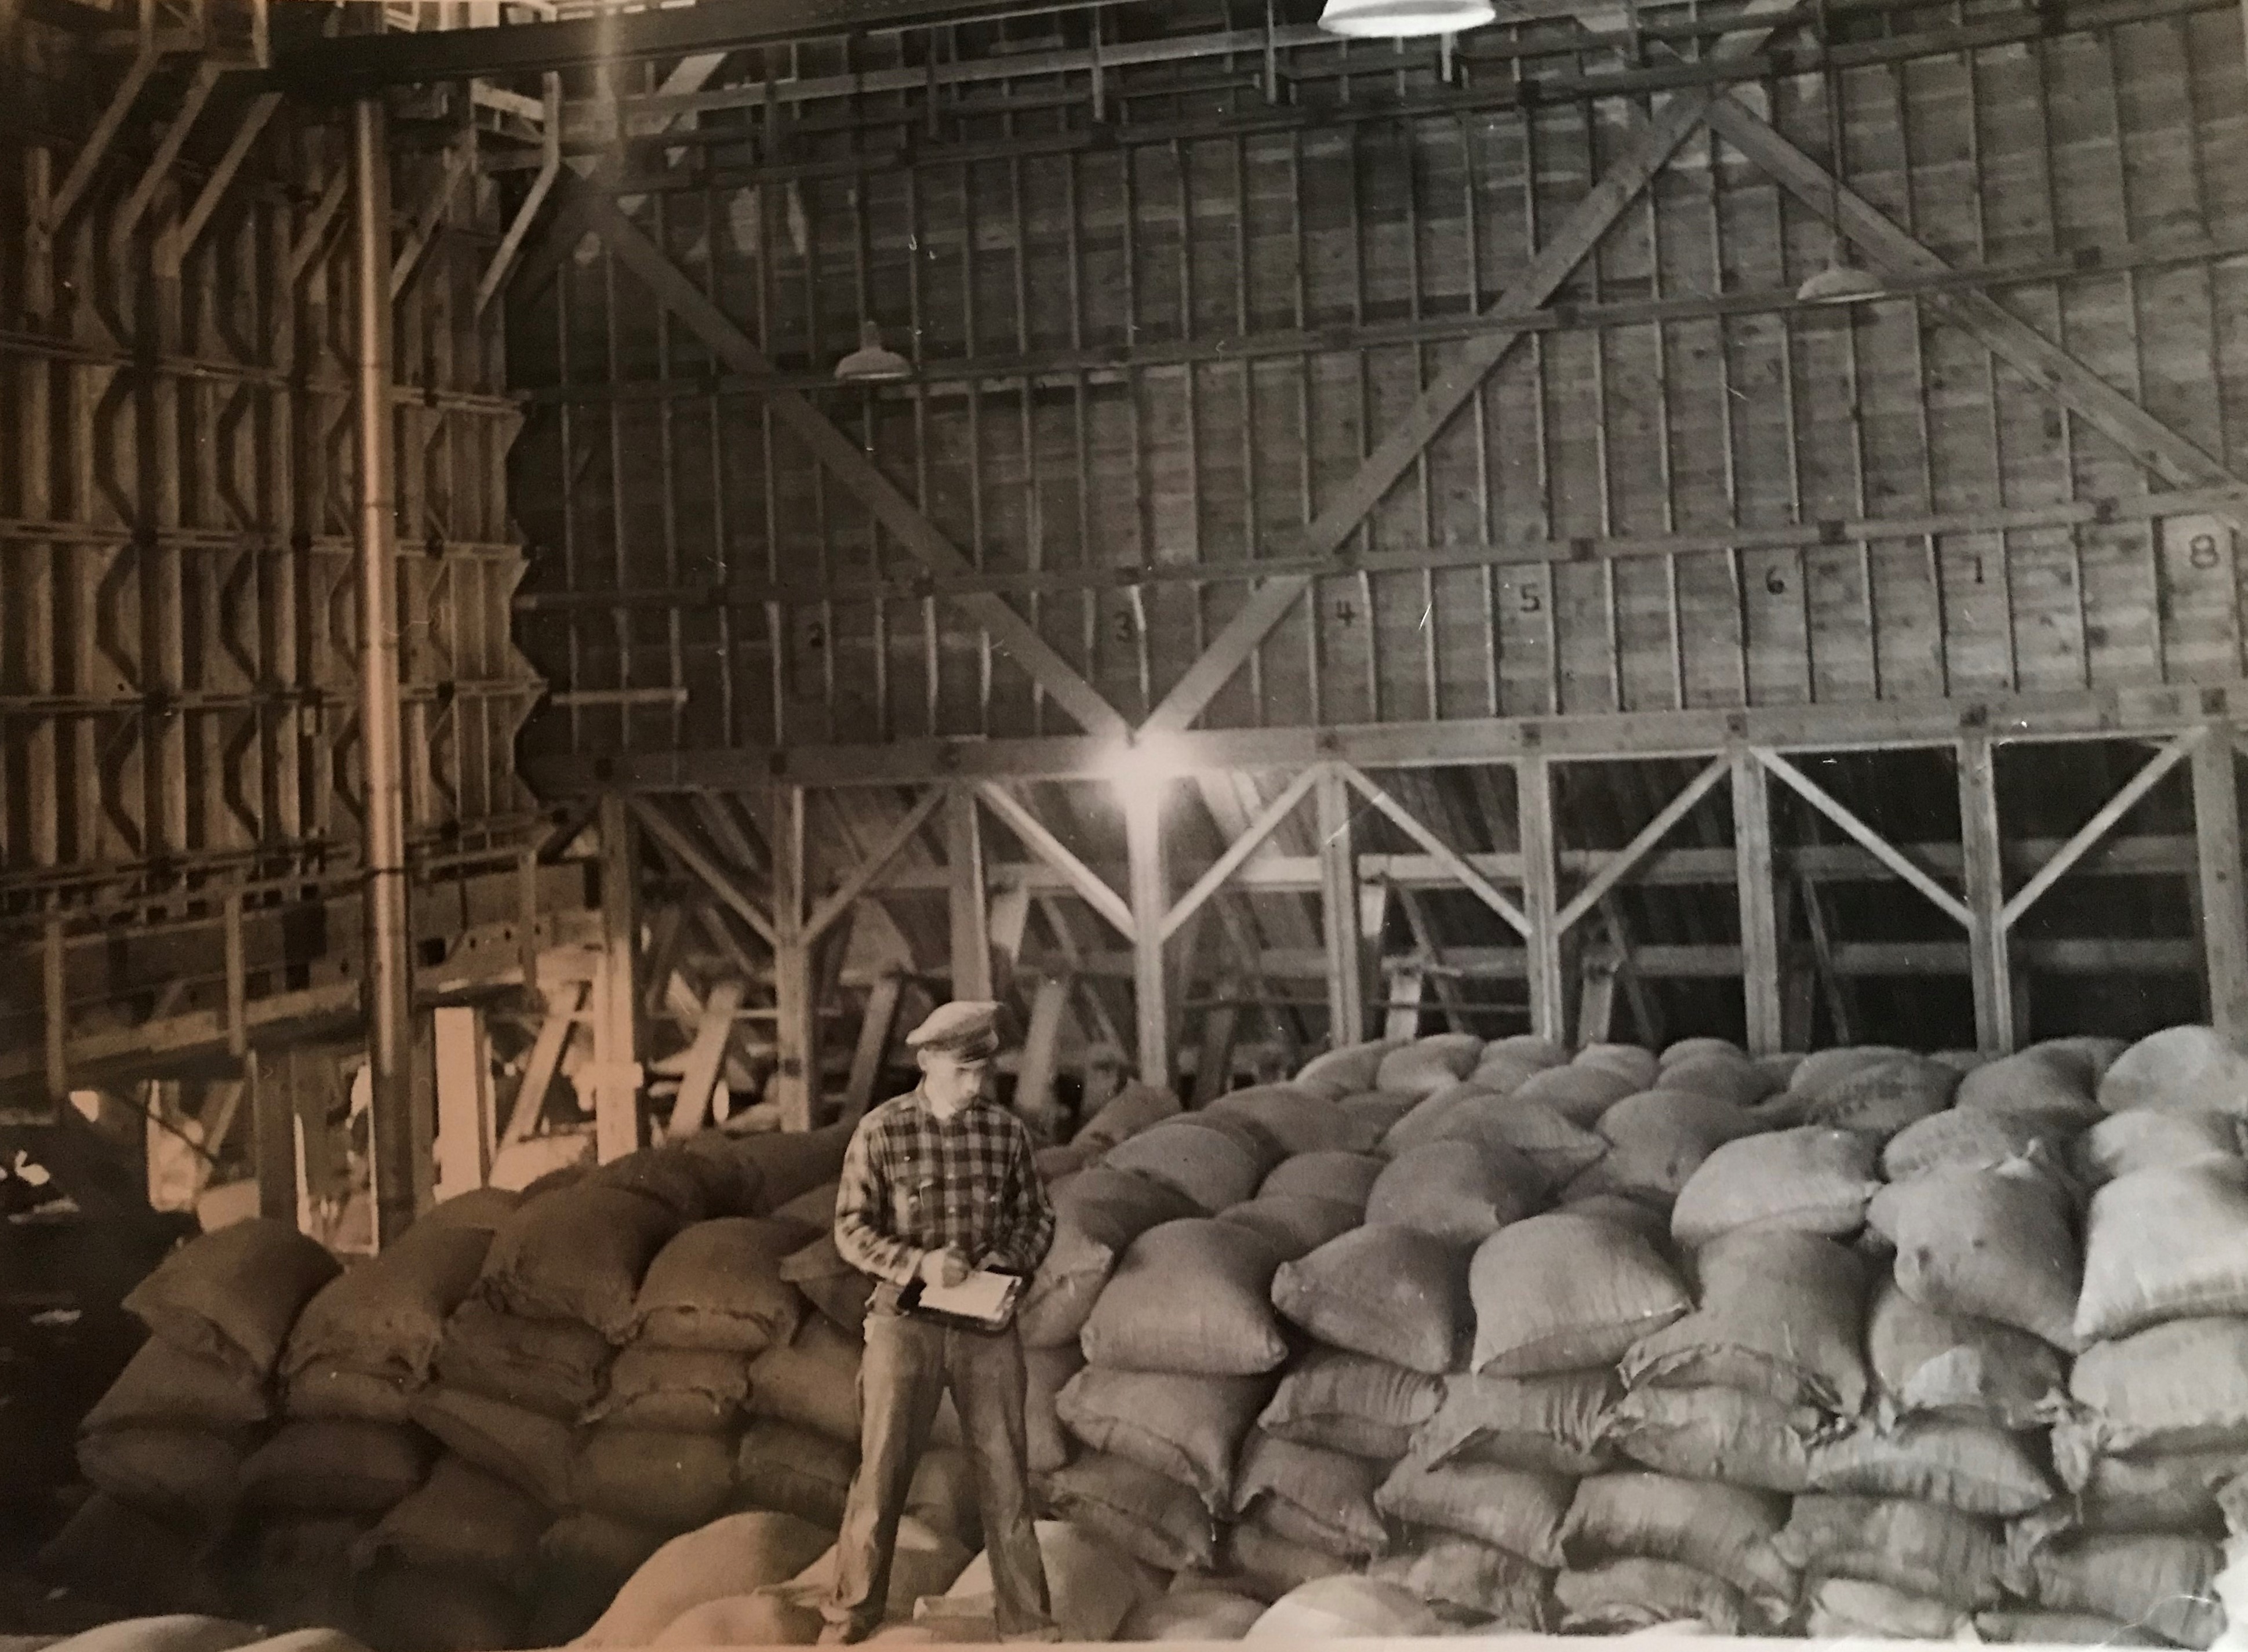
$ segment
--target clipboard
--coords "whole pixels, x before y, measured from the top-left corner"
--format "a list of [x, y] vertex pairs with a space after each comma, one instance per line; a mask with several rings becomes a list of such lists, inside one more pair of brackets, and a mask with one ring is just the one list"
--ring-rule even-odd
[[955, 1328], [988, 1333], [1004, 1330], [1011, 1324], [1025, 1281], [1023, 1275], [1003, 1269], [973, 1269], [965, 1281], [955, 1287], [931, 1287], [918, 1278], [901, 1292], [897, 1303], [901, 1311]]

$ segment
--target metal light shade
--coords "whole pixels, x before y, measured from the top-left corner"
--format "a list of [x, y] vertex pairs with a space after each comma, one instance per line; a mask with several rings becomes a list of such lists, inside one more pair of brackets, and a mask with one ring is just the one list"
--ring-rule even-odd
[[1491, 0], [1326, 0], [1317, 26], [1326, 33], [1354, 38], [1395, 38], [1456, 33], [1491, 23], [1497, 16]]
[[1820, 305], [1842, 305], [1863, 302], [1887, 296], [1888, 289], [1880, 276], [1837, 258], [1804, 281], [1795, 294], [1799, 302]]
[[835, 367], [835, 378], [841, 382], [861, 382], [904, 379], [911, 374], [911, 365], [906, 358], [883, 346], [878, 326], [869, 320], [860, 326], [859, 347], [843, 358]]

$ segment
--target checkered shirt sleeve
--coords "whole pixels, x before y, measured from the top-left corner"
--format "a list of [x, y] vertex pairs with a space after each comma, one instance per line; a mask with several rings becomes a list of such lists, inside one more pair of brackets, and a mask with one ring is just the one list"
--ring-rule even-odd
[[834, 1231], [836, 1248], [847, 1263], [877, 1279], [901, 1287], [912, 1282], [928, 1252], [952, 1245], [975, 1263], [987, 1263], [1026, 1272], [1035, 1270], [1051, 1246], [1055, 1219], [1035, 1166], [1030, 1137], [1018, 1118], [994, 1105], [978, 1104], [948, 1123], [940, 1123], [915, 1092], [883, 1105], [861, 1121], [847, 1149], [840, 1179]]

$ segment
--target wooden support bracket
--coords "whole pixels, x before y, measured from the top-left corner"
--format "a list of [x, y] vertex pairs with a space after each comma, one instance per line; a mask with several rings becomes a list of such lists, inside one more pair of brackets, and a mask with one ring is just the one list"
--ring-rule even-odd
[[[976, 790], [984, 804], [1021, 840], [1025, 848], [1062, 874], [1075, 891], [1123, 937], [1129, 941], [1136, 932], [1134, 908], [1063, 844], [1017, 797], [996, 782], [979, 783]], [[1126, 799], [1127, 815], [1132, 799]]]
[[1818, 785], [1792, 763], [1769, 748], [1754, 748], [1751, 755], [1759, 765], [1816, 808], [1872, 855], [1965, 929], [1971, 926], [1972, 917], [1965, 903]]

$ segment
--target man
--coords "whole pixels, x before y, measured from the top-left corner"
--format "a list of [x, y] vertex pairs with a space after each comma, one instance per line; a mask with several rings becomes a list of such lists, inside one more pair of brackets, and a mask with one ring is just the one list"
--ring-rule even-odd
[[906, 1038], [923, 1074], [917, 1088], [871, 1111], [854, 1131], [841, 1172], [833, 1237], [843, 1258], [879, 1282], [870, 1302], [859, 1383], [862, 1451], [839, 1537], [835, 1587], [823, 1605], [822, 1644], [857, 1642], [882, 1618], [897, 1525], [943, 1391], [949, 1387], [972, 1462], [994, 1584], [997, 1629], [1003, 1640], [1058, 1640], [1030, 1509], [1025, 1416], [1025, 1374], [1019, 1340], [1012, 1326], [990, 1333], [955, 1328], [900, 1306], [909, 1285], [955, 1286], [978, 1265], [1030, 1274], [1051, 1246], [1055, 1223], [1021, 1121], [983, 1097], [991, 1058], [1000, 1050], [1002, 1004], [966, 1000], [941, 1006]]

